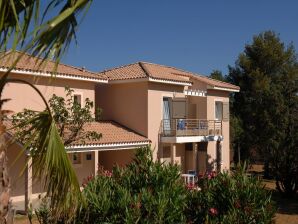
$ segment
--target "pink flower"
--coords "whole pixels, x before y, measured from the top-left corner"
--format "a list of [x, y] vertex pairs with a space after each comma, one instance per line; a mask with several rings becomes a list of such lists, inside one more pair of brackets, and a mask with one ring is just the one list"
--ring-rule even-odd
[[235, 203], [235, 207], [238, 208], [242, 207], [241, 206], [241, 204], [239, 200], [238, 199]]
[[110, 177], [112, 176], [112, 172], [111, 172], [107, 170], [105, 170], [103, 174], [103, 176]]
[[90, 176], [86, 176], [88, 177], [84, 179], [82, 185], [84, 187], [85, 187], [89, 184], [88, 183], [94, 179], [94, 175], [88, 175]]
[[189, 190], [193, 190], [195, 188], [195, 184], [191, 183], [188, 183], [186, 186], [187, 189]]
[[213, 178], [217, 176], [217, 175], [216, 171], [212, 171], [211, 174], [212, 179]]
[[210, 208], [209, 211], [212, 216], [214, 216], [218, 215], [218, 210], [215, 208]]

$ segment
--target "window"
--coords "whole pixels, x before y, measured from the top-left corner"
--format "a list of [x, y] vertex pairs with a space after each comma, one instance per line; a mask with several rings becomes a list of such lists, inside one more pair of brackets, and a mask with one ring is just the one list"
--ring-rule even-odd
[[172, 101], [172, 118], [176, 119], [179, 118], [186, 118], [187, 111], [187, 107], [186, 98], [173, 98]]
[[86, 160], [92, 160], [92, 155], [88, 153], [87, 155], [86, 153]]
[[71, 158], [72, 164], [81, 164], [81, 153], [76, 152], [74, 153], [69, 154], [71, 155]]
[[81, 107], [82, 103], [82, 95], [80, 94], [74, 94], [74, 102], [80, 105]]
[[223, 114], [223, 103], [220, 101], [216, 101], [215, 104], [215, 119], [218, 120], [222, 120]]
[[193, 143], [185, 143], [185, 150], [188, 151], [192, 151], [193, 149]]
[[170, 113], [170, 105], [169, 98], [163, 98], [163, 130], [165, 135], [172, 133], [171, 132], [171, 122], [170, 118], [171, 120]]

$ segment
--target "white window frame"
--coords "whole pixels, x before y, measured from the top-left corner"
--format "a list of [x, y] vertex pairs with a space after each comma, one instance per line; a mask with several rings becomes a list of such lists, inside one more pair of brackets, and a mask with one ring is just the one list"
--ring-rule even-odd
[[[223, 118], [223, 100], [221, 99], [215, 99], [214, 102], [214, 120], [222, 120]], [[222, 114], [221, 119], [216, 118], [216, 104], [217, 102], [221, 103], [222, 107]]]
[[[78, 167], [82, 166], [83, 162], [82, 160], [83, 158], [83, 153], [81, 152], [72, 152], [74, 153], [70, 153], [70, 159], [73, 166]], [[79, 158], [79, 164], [77, 161], [76, 163], [73, 157], [76, 153]]]
[[83, 93], [81, 92], [74, 92], [73, 95], [73, 97], [78, 96], [80, 96], [81, 100], [80, 104], [82, 108], [83, 104]]

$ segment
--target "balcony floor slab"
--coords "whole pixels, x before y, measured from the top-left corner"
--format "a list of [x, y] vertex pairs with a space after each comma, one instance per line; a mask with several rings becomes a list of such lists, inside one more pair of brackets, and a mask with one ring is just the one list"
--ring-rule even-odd
[[223, 136], [219, 135], [214, 136], [208, 135], [210, 136], [173, 136], [161, 137], [161, 142], [164, 143], [183, 143], [200, 142], [217, 141], [223, 141]]

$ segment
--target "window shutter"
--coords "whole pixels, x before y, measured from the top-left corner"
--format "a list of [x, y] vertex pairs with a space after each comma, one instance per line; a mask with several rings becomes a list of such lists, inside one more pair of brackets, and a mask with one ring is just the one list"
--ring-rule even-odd
[[229, 121], [229, 115], [230, 117], [229, 110], [229, 102], [223, 102], [223, 121]]
[[172, 98], [172, 118], [176, 119], [179, 118], [186, 118], [187, 112], [187, 107], [186, 98]]

